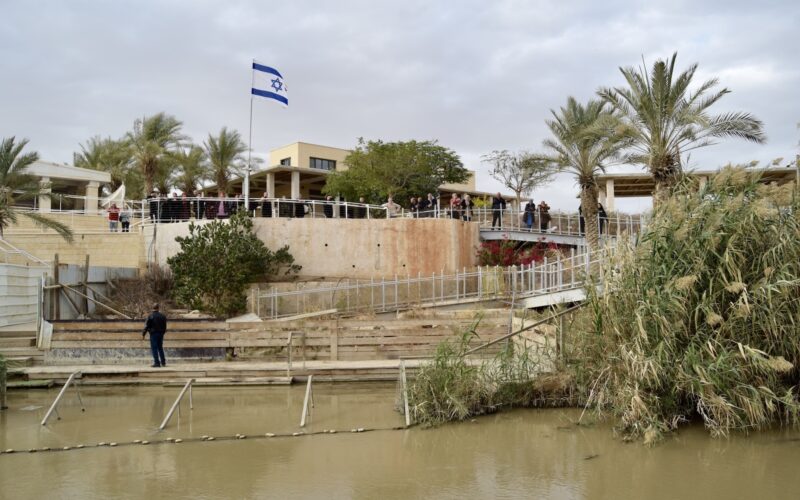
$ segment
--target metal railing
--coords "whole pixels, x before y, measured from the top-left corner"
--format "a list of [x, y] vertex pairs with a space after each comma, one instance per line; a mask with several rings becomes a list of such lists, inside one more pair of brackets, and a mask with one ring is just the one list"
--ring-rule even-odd
[[377, 313], [394, 311], [422, 306], [438, 306], [462, 302], [505, 299], [512, 296], [520, 298], [583, 287], [584, 279], [589, 274], [593, 263], [603, 261], [613, 246], [594, 255], [588, 251], [578, 254], [572, 249], [568, 257], [563, 257], [560, 253], [526, 265], [506, 267], [480, 267], [451, 274], [435, 274], [391, 279], [349, 280], [335, 284], [303, 289], [297, 283], [295, 290], [281, 291], [275, 288], [255, 293], [255, 312], [262, 318], [275, 319], [315, 312], [335, 309], [337, 313]]
[[[346, 201], [274, 198], [250, 199], [247, 208], [242, 197], [160, 197], [141, 200], [126, 200], [120, 208], [129, 214], [132, 230], [145, 223], [165, 223], [187, 221], [194, 219], [223, 219], [244, 208], [252, 217], [281, 218], [333, 218], [356, 219], [419, 218], [452, 219], [478, 223], [483, 228], [493, 228], [544, 234], [583, 236], [585, 230], [582, 216], [578, 213], [544, 210], [539, 207], [532, 211], [526, 211], [520, 207], [509, 206], [502, 210], [489, 207], [473, 207], [468, 210], [446, 206], [444, 200], [430, 208], [409, 210], [396, 204], [373, 205]], [[604, 216], [598, 215], [597, 220], [601, 234], [616, 235], [627, 233], [639, 233], [644, 223], [643, 216], [638, 214], [623, 214], [615, 212]], [[73, 218], [88, 215], [106, 215], [106, 209], [101, 207], [95, 211], [59, 207], [50, 209], [52, 213], [70, 214]], [[86, 197], [62, 195], [66, 199], [81, 199]], [[31, 207], [20, 207], [20, 209], [38, 210], [35, 204]]]

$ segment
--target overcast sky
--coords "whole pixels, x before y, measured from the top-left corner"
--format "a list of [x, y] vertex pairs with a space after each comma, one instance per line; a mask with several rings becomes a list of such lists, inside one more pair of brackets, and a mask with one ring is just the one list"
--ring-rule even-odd
[[[375, 0], [299, 1], [16, 1], [0, 0], [0, 136], [26, 137], [42, 159], [69, 163], [79, 144], [94, 135], [118, 137], [130, 129], [135, 118], [165, 110], [184, 122], [184, 131], [198, 142], [227, 125], [247, 136], [252, 58], [281, 70], [289, 89], [289, 108], [264, 100], [256, 100], [252, 146], [261, 155], [280, 145], [300, 141], [350, 148], [358, 137], [387, 140], [436, 139], [459, 154], [467, 167], [478, 171], [478, 189], [497, 190], [479, 157], [495, 149], [537, 150], [547, 135], [544, 120], [571, 95], [583, 101], [592, 97], [599, 86], [622, 84], [619, 67], [655, 61], [677, 51], [680, 69], [699, 61], [701, 79], [715, 76], [733, 92], [715, 106], [716, 111], [747, 110], [765, 122], [768, 145], [759, 146], [731, 139], [693, 155], [691, 165], [708, 169], [730, 162], [795, 158], [800, 110], [799, 1], [768, 1], [506, 1], [379, 1]], [[578, 203], [572, 178], [562, 177], [533, 194], [556, 208], [574, 210]], [[642, 207], [642, 200], [617, 203], [622, 210]]]

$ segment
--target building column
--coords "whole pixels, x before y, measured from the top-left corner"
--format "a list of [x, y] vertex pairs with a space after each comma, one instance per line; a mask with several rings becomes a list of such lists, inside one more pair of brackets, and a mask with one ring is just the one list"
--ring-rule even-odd
[[604, 186], [598, 186], [598, 202], [604, 206], [605, 208], [606, 204], [606, 190]]
[[699, 189], [701, 190], [704, 188], [708, 181], [708, 177], [706, 176], [701, 176], [698, 178], [699, 184]]
[[606, 179], [606, 203], [604, 206], [606, 212], [611, 212], [615, 211], [615, 202], [614, 183], [614, 179]]
[[291, 171], [291, 199], [300, 199], [300, 171]]
[[38, 210], [43, 213], [47, 213], [51, 212], [51, 199], [49, 195], [51, 192], [51, 185], [50, 178], [46, 177], [42, 177], [39, 183], [40, 189], [40, 194], [37, 201], [38, 206]]
[[275, 198], [275, 173], [266, 173], [266, 194], [267, 198]]
[[86, 184], [85, 199], [84, 212], [87, 214], [94, 214], [98, 213], [99, 201], [98, 195], [99, 191], [99, 182], [95, 181], [91, 181]]

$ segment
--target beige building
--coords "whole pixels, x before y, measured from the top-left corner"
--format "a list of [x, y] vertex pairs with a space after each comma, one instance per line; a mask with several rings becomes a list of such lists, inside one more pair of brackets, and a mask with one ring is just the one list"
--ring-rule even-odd
[[111, 182], [110, 173], [43, 161], [36, 161], [28, 167], [27, 173], [38, 178], [43, 191], [50, 192], [52, 196], [40, 196], [36, 201], [36, 207], [43, 212], [49, 212], [53, 210], [65, 211], [69, 210], [82, 211], [86, 213], [97, 213], [99, 209], [100, 195], [100, 187]]
[[[267, 167], [252, 173], [250, 177], [250, 192], [252, 197], [259, 197], [265, 193], [270, 198], [311, 199], [324, 199], [322, 192], [326, 178], [332, 171], [342, 171], [348, 168], [345, 160], [351, 150], [301, 142], [296, 142], [270, 151]], [[441, 196], [449, 196], [451, 192], [468, 193], [472, 196], [487, 196], [492, 194], [477, 191], [475, 184], [475, 172], [471, 170], [469, 179], [464, 184], [444, 184], [439, 189]], [[234, 192], [242, 192], [243, 179], [237, 178], [230, 183]]]

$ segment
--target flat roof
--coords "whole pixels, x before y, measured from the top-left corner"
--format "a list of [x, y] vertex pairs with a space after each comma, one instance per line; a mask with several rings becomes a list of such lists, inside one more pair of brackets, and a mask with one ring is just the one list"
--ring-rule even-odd
[[[640, 173], [617, 173], [597, 175], [599, 188], [604, 189], [605, 181], [610, 180], [614, 181], [614, 197], [642, 197], [651, 196], [655, 189], [654, 181], [651, 175], [645, 171]], [[752, 172], [759, 172], [763, 175], [760, 182], [784, 184], [795, 180], [797, 176], [797, 169], [791, 165], [784, 167], [771, 167], [760, 169], [747, 169]], [[684, 173], [693, 177], [711, 177], [717, 174], [720, 170], [692, 170]]]
[[28, 167], [27, 173], [39, 177], [45, 177], [53, 179], [87, 182], [95, 181], [101, 183], [111, 183], [111, 177], [110, 173], [97, 170], [81, 168], [69, 165], [50, 162], [40, 160], [35, 162]]

